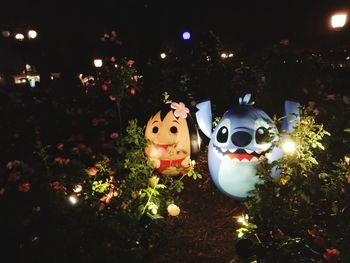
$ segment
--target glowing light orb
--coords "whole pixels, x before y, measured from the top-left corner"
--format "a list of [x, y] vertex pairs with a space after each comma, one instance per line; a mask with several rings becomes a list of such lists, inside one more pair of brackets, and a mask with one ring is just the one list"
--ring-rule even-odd
[[94, 59], [94, 61], [93, 62], [95, 67], [98, 68], [102, 67], [103, 63], [102, 59]]
[[344, 27], [347, 21], [347, 14], [345, 13], [340, 13], [332, 15], [331, 20], [331, 24], [332, 28], [338, 29]]
[[287, 154], [293, 154], [296, 150], [296, 143], [293, 141], [289, 139], [284, 142], [283, 142], [282, 146], [282, 150]]
[[15, 39], [20, 41], [24, 40], [24, 35], [22, 33], [18, 33], [15, 35]]
[[166, 53], [161, 53], [160, 55], [161, 59], [165, 59], [167, 57]]
[[37, 36], [38, 35], [36, 31], [34, 30], [29, 30], [28, 33], [28, 37], [31, 39], [35, 39]]
[[77, 204], [78, 200], [78, 198], [74, 195], [70, 195], [68, 198], [69, 202], [73, 205]]
[[182, 38], [185, 40], [189, 40], [191, 38], [191, 34], [190, 33], [186, 31], [186, 33], [185, 31], [182, 35]]
[[225, 59], [226, 57], [227, 59], [227, 54], [226, 53], [222, 53], [221, 56], [221, 58]]

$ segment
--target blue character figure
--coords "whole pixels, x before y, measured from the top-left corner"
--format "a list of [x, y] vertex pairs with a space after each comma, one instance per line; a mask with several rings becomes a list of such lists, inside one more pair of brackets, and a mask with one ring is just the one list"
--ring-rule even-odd
[[[212, 132], [212, 125], [211, 102], [207, 101], [197, 104], [198, 110], [196, 116], [199, 127], [206, 136], [210, 138], [210, 142], [208, 148], [208, 163], [211, 176], [215, 184], [220, 191], [232, 198], [239, 200], [245, 199], [255, 187], [261, 181], [256, 173], [256, 167], [263, 155], [267, 158], [269, 163], [282, 157], [282, 151], [276, 147], [271, 149], [274, 141], [278, 139], [278, 131], [272, 120], [265, 112], [260, 109], [253, 107], [254, 102], [251, 101], [251, 94], [246, 94], [243, 98], [239, 98], [239, 106], [228, 110], [223, 116], [218, 124]], [[299, 104], [295, 102], [285, 101], [285, 109], [286, 117], [282, 127], [286, 132], [291, 132], [297, 118], [299, 110]], [[271, 176], [275, 176], [280, 172], [275, 168]]]

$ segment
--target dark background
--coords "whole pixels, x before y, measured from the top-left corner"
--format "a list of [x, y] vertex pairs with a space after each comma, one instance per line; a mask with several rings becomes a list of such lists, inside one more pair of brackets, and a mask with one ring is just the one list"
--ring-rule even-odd
[[51, 64], [58, 66], [62, 64], [86, 64], [91, 56], [99, 53], [100, 45], [99, 36], [105, 31], [116, 30], [118, 37], [123, 43], [124, 52], [127, 56], [138, 57], [158, 55], [163, 42], [171, 40], [180, 40], [181, 32], [188, 30], [192, 33], [193, 41], [209, 30], [213, 30], [227, 45], [243, 43], [249, 48], [254, 48], [270, 44], [284, 38], [299, 42], [303, 44], [318, 43], [331, 34], [328, 24], [330, 13], [345, 8], [347, 1], [214, 1], [160, 1], [156, 0], [102, 1], [53, 1], [7, 1], [2, 4], [0, 19], [2, 29], [27, 26], [38, 30], [39, 35], [37, 47], [44, 52]]

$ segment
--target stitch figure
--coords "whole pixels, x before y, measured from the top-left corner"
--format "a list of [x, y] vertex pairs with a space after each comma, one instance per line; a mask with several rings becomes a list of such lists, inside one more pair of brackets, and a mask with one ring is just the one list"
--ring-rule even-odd
[[[240, 200], [245, 199], [255, 187], [261, 181], [256, 173], [256, 166], [264, 155], [268, 159], [269, 163], [280, 158], [282, 154], [281, 150], [275, 147], [271, 150], [273, 141], [278, 140], [278, 130], [269, 116], [263, 111], [257, 108], [253, 107], [254, 102], [251, 101], [251, 94], [247, 94], [243, 98], [239, 98], [239, 106], [228, 110], [223, 116], [212, 133], [212, 125], [211, 102], [207, 101], [197, 104], [198, 110], [196, 116], [198, 125], [205, 135], [210, 138], [208, 149], [208, 163], [211, 176], [216, 186], [224, 193], [230, 197]], [[293, 122], [298, 117], [290, 114], [298, 114], [299, 103], [286, 101], [285, 106], [286, 118], [282, 128], [288, 132], [291, 132], [294, 125]], [[274, 168], [272, 176], [276, 176], [279, 171]]]

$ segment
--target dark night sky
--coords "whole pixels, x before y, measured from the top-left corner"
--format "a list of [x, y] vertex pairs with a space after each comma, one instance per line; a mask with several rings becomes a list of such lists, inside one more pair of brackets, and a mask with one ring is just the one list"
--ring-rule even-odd
[[313, 33], [321, 31], [325, 26], [328, 13], [338, 6], [342, 8], [347, 1], [350, 6], [349, 1], [322, 0], [286, 1], [254, 1], [250, 0], [242, 1], [233, 0], [227, 1], [214, 0], [210, 1], [184, 1], [180, 0], [174, 1], [143, 0], [75, 1], [59, 1], [55, 0], [47, 1], [13, 1], [7, 4], [7, 9], [2, 8], [1, 20], [2, 24], [22, 24], [31, 23], [54, 33], [82, 34], [88, 35], [104, 28], [116, 28], [125, 37], [134, 40], [148, 36], [161, 38], [168, 37], [184, 28], [188, 28], [194, 31], [199, 30], [212, 29], [228, 38], [241, 40], [250, 39], [268, 39], [283, 36], [297, 37], [306, 33]]
[[241, 0], [183, 1], [135, 0], [65, 1], [52, 0], [40, 1], [19, 1], [13, 0], [5, 4], [6, 8], [1, 8], [0, 22], [2, 26], [25, 25], [34, 25], [39, 31], [43, 45], [48, 49], [60, 49], [69, 54], [74, 55], [77, 51], [82, 52], [96, 48], [98, 35], [105, 30], [116, 30], [120, 38], [129, 49], [140, 52], [155, 51], [159, 49], [163, 41], [179, 38], [181, 31], [187, 29], [191, 31], [194, 38], [204, 32], [212, 30], [227, 43], [241, 42], [263, 44], [277, 41], [282, 38], [287, 38], [297, 40], [307, 40], [315, 38], [327, 32], [327, 19], [331, 11], [350, 6], [349, 1], [331, 0], [294, 0], [266, 1]]

